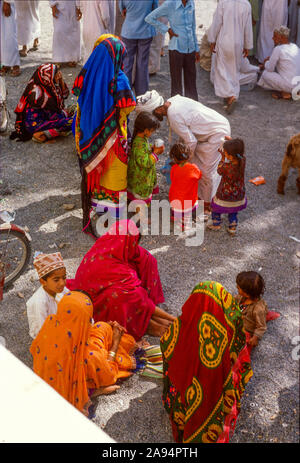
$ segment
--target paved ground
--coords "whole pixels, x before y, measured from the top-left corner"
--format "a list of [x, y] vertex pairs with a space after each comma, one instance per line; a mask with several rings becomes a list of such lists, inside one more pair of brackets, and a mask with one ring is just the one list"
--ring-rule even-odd
[[[233, 239], [223, 230], [218, 233], [206, 232], [201, 247], [187, 247], [173, 236], [143, 237], [142, 245], [154, 252], [157, 258], [167, 306], [172, 314], [179, 315], [183, 304], [196, 284], [201, 280], [210, 279], [219, 281], [230, 291], [235, 292], [235, 276], [241, 270], [260, 270], [265, 278], [267, 288], [265, 296], [270, 308], [280, 311], [281, 318], [269, 323], [267, 332], [253, 355], [254, 375], [247, 388], [233, 442], [299, 442], [299, 363], [295, 356], [298, 352], [292, 340], [299, 334], [299, 260], [296, 255], [298, 243], [290, 237], [300, 238], [299, 223], [299, 198], [296, 191], [296, 172], [291, 172], [287, 183], [285, 196], [276, 195], [276, 184], [285, 147], [291, 135], [299, 132], [300, 122], [299, 102], [274, 101], [267, 92], [258, 88], [251, 92], [242, 92], [238, 108], [230, 118], [233, 135], [245, 139], [247, 154], [246, 182], [249, 207], [241, 213], [238, 235]], [[54, 144], [38, 145], [31, 142], [23, 144], [10, 141], [7, 136], [1, 139], [1, 208], [16, 209], [18, 223], [30, 229], [33, 249], [48, 252], [61, 250], [66, 263], [69, 277], [73, 276], [83, 256], [94, 242], [81, 232], [80, 177], [73, 138], [63, 139]], [[99, 399], [94, 421], [118, 442], [172, 442], [172, 436], [167, 416], [161, 404], [162, 384], [158, 381], [142, 380], [135, 376], [124, 383], [117, 394]], [[8, 349], [27, 365], [32, 366], [25, 302], [39, 285], [32, 265], [28, 270], [6, 294], [0, 308], [0, 335], [6, 338]], [[8, 100], [11, 116], [26, 83], [39, 63], [51, 60], [52, 32], [52, 20], [47, 1], [41, 1], [41, 9], [43, 34], [39, 51], [30, 53], [22, 62], [23, 74], [18, 78], [7, 77]], [[198, 89], [201, 102], [223, 114], [222, 101], [215, 97], [208, 73], [198, 68]], [[151, 78], [150, 87], [158, 89], [166, 99], [169, 95], [168, 56], [162, 59], [162, 71]], [[196, 0], [198, 25], [209, 25], [216, 2]], [[70, 88], [80, 67], [75, 70], [63, 69], [64, 76]], [[258, 175], [264, 175], [267, 184], [255, 187], [247, 181]], [[167, 198], [167, 186], [164, 178], [160, 176], [160, 199]], [[159, 132], [160, 137], [168, 140], [168, 128], [164, 121]], [[75, 205], [73, 211], [66, 211], [63, 206], [67, 203]], [[200, 40], [204, 29], [199, 27], [198, 34]], [[153, 344], [159, 339], [149, 338]], [[162, 156], [160, 166], [167, 157]]]

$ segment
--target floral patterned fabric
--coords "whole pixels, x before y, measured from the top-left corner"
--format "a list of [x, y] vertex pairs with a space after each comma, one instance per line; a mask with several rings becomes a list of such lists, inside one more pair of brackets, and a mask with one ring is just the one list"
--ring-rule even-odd
[[137, 136], [133, 141], [131, 153], [128, 164], [127, 183], [128, 181], [127, 189], [136, 199], [148, 199], [152, 194], [153, 190], [157, 183], [156, 165], [156, 161], [152, 154], [152, 150], [148, 139]]
[[241, 311], [237, 303], [219, 282], [205, 281], [195, 287], [191, 295], [182, 308], [182, 315], [176, 319], [161, 339], [161, 347], [164, 365], [164, 379], [163, 404], [170, 417], [175, 441], [179, 443], [203, 443], [228, 442], [230, 437], [234, 430], [236, 421], [241, 405], [241, 399], [247, 383], [253, 374], [250, 363], [250, 358], [246, 344], [246, 336], [244, 331]]
[[215, 197], [221, 200], [232, 202], [241, 201], [245, 196], [244, 171], [245, 173], [245, 159], [243, 158], [238, 164], [234, 164], [231, 162], [220, 162], [217, 170], [218, 174], [222, 177]]

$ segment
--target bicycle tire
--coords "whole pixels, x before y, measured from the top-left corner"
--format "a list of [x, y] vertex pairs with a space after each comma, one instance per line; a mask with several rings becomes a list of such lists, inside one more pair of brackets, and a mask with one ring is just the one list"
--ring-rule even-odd
[[[4, 288], [5, 289], [15, 282], [24, 272], [28, 266], [31, 255], [31, 244], [29, 240], [26, 235], [16, 230], [11, 229], [9, 232], [9, 236], [12, 236], [16, 238], [21, 241], [24, 245], [25, 256], [23, 257], [22, 262], [22, 266], [21, 264], [19, 269], [19, 267], [17, 267], [17, 271], [15, 270], [12, 275], [13, 276], [7, 275], [9, 276], [5, 277]], [[0, 236], [6, 234], [8, 235], [8, 230], [5, 229], [3, 230], [0, 229]]]

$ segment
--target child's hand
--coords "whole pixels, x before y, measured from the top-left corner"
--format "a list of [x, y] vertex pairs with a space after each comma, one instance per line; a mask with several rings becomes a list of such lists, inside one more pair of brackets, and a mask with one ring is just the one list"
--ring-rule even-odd
[[54, 18], [58, 18], [59, 14], [59, 11], [56, 5], [55, 4], [52, 8], [52, 14]]
[[248, 344], [253, 347], [254, 347], [258, 345], [259, 339], [256, 335], [254, 335], [249, 339]]
[[82, 17], [82, 13], [80, 9], [81, 8], [77, 8], [76, 6], [76, 15], [77, 21], [80, 21]]

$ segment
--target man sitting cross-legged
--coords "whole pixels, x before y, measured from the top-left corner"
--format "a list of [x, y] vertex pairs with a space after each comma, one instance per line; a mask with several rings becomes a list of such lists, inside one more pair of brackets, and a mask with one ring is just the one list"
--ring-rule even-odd
[[287, 99], [291, 99], [293, 90], [297, 84], [295, 77], [300, 75], [300, 49], [295, 43], [290, 43], [289, 38], [290, 29], [282, 25], [280, 28], [274, 30], [273, 39], [275, 47], [270, 57], [266, 59], [262, 67], [264, 70], [260, 79], [258, 85], [266, 89], [273, 90], [272, 97], [278, 99], [282, 98]]

